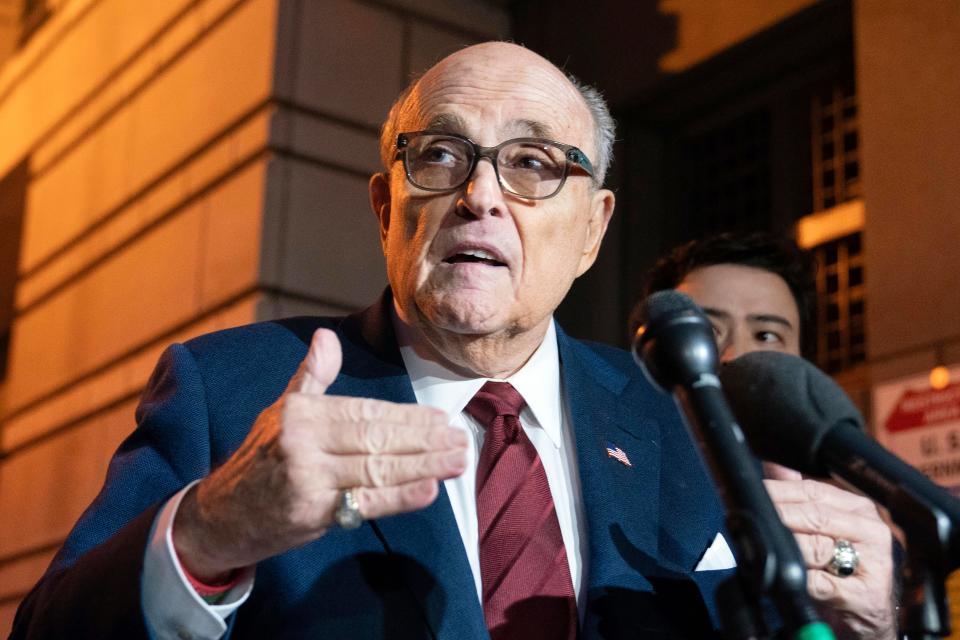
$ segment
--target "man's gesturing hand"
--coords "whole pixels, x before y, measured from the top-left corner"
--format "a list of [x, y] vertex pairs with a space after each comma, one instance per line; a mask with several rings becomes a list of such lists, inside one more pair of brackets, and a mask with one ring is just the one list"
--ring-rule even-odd
[[181, 561], [196, 578], [214, 582], [233, 569], [250, 565], [320, 537], [331, 525], [341, 489], [352, 489], [364, 518], [374, 518], [427, 507], [437, 496], [439, 480], [457, 476], [465, 470], [466, 433], [448, 426], [448, 418], [442, 411], [411, 404], [398, 404], [370, 399], [324, 395], [340, 370], [342, 355], [335, 333], [321, 328], [314, 335], [307, 356], [281, 397], [261, 413], [245, 441], [230, 459], [186, 494], [179, 508], [173, 530], [175, 546]]

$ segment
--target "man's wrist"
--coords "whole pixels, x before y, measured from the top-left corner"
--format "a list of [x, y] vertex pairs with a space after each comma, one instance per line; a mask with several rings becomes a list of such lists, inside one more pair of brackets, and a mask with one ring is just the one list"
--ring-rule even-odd
[[243, 573], [238, 570], [233, 570], [229, 575], [229, 581], [215, 584], [208, 584], [203, 582], [191, 574], [189, 570], [183, 565], [182, 561], [178, 558], [186, 578], [191, 587], [207, 604], [214, 605], [219, 604], [230, 590], [237, 586], [241, 582]]
[[[191, 585], [195, 587], [200, 586], [208, 591], [217, 591], [224, 585], [228, 586], [221, 591], [226, 591], [235, 580], [240, 568], [217, 563], [211, 559], [213, 554], [207, 551], [211, 542], [208, 535], [198, 534], [198, 530], [202, 530], [200, 509], [197, 498], [197, 492], [200, 485], [198, 484], [190, 488], [181, 501], [175, 517], [171, 532], [174, 549], [178, 560]], [[199, 588], [200, 595], [204, 595]]]

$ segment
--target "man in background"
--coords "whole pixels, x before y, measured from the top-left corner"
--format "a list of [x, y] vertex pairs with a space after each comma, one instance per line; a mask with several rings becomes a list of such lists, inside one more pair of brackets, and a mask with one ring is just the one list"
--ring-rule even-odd
[[[639, 325], [640, 309], [646, 297], [658, 291], [672, 289], [686, 294], [703, 310], [713, 327], [721, 362], [727, 362], [752, 351], [775, 351], [812, 358], [815, 346], [815, 262], [810, 254], [800, 249], [792, 239], [763, 232], [728, 232], [694, 240], [675, 248], [656, 262], [643, 279], [643, 295], [631, 314], [629, 322], [630, 336], [634, 335]], [[851, 508], [871, 520], [879, 516], [875, 504], [824, 483], [803, 479], [800, 473], [777, 464], [764, 461], [763, 466], [768, 491], [775, 500], [799, 482], [812, 494], [819, 492], [837, 494], [839, 499], [848, 499]], [[808, 587], [820, 602], [830, 603], [846, 597], [847, 577], [833, 575], [823, 567], [811, 566], [808, 570]], [[838, 607], [833, 611], [845, 611], [846, 623], [870, 628], [871, 602], [859, 594], [855, 599]], [[833, 553], [835, 540], [821, 536], [815, 543], [826, 557]], [[848, 540], [857, 548], [859, 540], [854, 530]], [[860, 621], [851, 613], [860, 611], [866, 614]], [[828, 620], [837, 623], [835, 613], [827, 613]]]
[[[748, 352], [760, 350], [774, 350], [810, 358], [815, 344], [815, 266], [811, 256], [799, 249], [791, 239], [762, 232], [725, 233], [694, 240], [678, 247], [657, 261], [644, 277], [642, 299], [660, 290], [675, 289], [688, 295], [701, 307], [713, 325], [721, 360], [726, 361]], [[630, 330], [632, 336], [637, 327], [639, 303], [631, 315]]]

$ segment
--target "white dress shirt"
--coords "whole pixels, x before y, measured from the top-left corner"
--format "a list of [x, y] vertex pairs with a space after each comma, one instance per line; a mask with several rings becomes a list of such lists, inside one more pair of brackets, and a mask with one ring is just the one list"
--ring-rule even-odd
[[[540, 456], [555, 505], [568, 560], [574, 592], [580, 604], [586, 564], [587, 544], [573, 434], [566, 400], [563, 396], [555, 326], [551, 320], [543, 342], [521, 369], [506, 379], [521, 395], [526, 403], [519, 416], [522, 427]], [[482, 598], [475, 483], [478, 460], [486, 430], [465, 412], [465, 406], [490, 378], [465, 378], [432, 361], [421, 358], [410, 344], [409, 332], [400, 320], [394, 319], [401, 354], [419, 404], [442, 409], [451, 417], [450, 425], [463, 429], [469, 434], [466, 471], [462, 475], [443, 481], [473, 574], [479, 598]]]

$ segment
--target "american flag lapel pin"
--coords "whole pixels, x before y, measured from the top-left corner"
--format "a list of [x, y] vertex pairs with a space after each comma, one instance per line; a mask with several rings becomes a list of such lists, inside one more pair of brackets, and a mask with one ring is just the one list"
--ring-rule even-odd
[[632, 464], [624, 451], [612, 443], [608, 442], [606, 446], [606, 452], [609, 457], [614, 459], [628, 467], [632, 467]]

